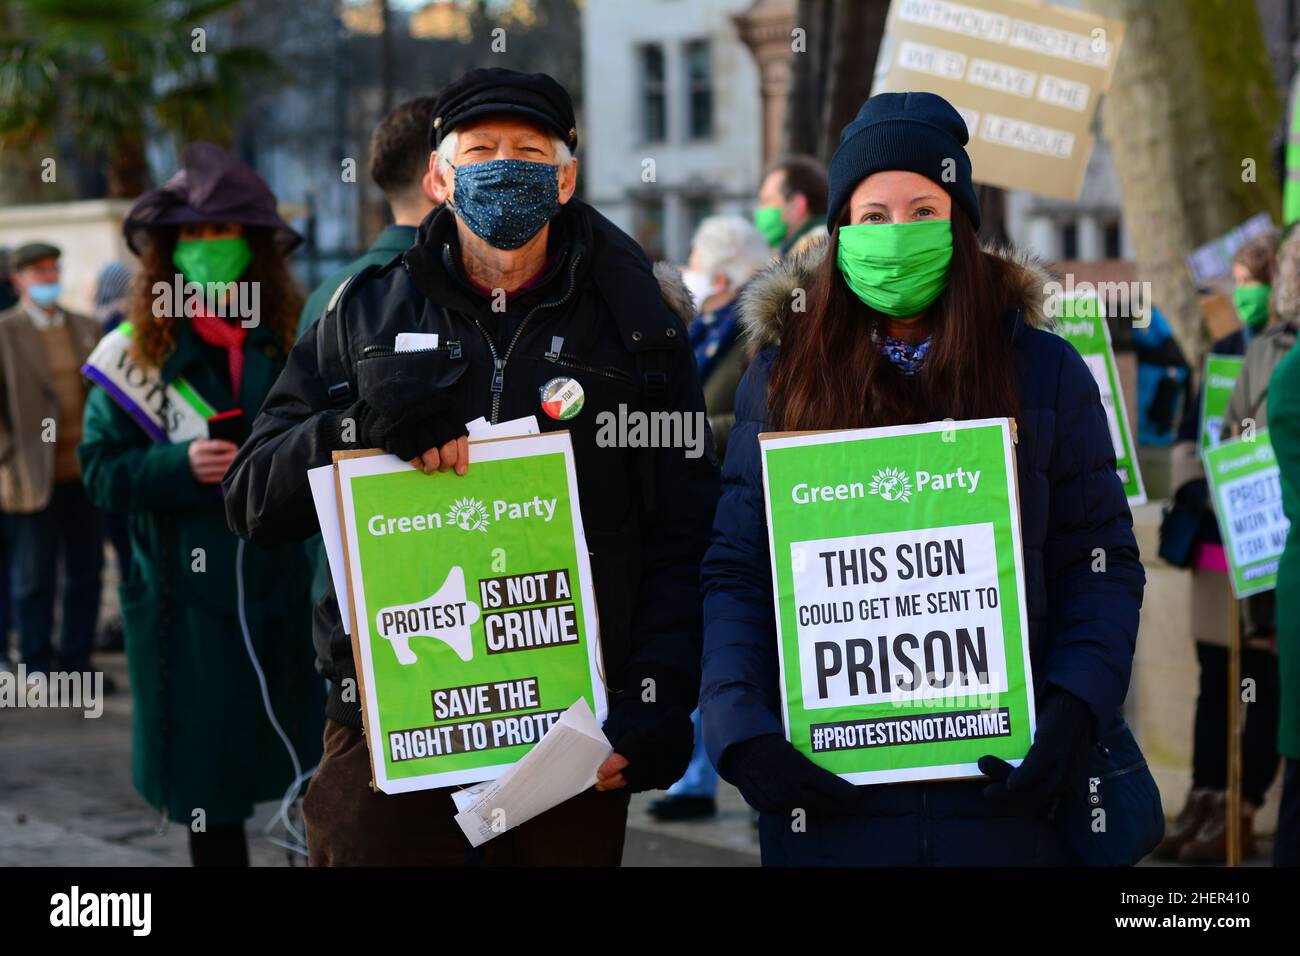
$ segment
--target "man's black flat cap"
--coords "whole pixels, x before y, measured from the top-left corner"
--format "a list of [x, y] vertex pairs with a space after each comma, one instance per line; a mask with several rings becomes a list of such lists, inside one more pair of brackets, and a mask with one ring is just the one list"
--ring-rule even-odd
[[578, 144], [573, 104], [569, 94], [555, 79], [544, 73], [525, 73], [502, 68], [473, 69], [446, 86], [438, 96], [429, 133], [430, 144], [435, 150], [446, 134], [467, 121], [490, 115], [510, 115], [535, 122], [554, 133], [573, 151]]
[[10, 269], [15, 272], [42, 260], [52, 258], [58, 259], [61, 255], [61, 249], [49, 243], [37, 241], [25, 244], [14, 250], [10, 257]]

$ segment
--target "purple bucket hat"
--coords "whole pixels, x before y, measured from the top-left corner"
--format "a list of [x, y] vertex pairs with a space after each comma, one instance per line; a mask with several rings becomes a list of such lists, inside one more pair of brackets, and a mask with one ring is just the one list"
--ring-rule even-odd
[[123, 224], [123, 232], [129, 248], [139, 255], [149, 230], [189, 223], [228, 222], [270, 229], [278, 246], [287, 253], [299, 245], [304, 239], [278, 215], [275, 198], [264, 180], [249, 166], [226, 149], [209, 142], [193, 142], [185, 148], [180, 169], [162, 186], [142, 194], [128, 211]]

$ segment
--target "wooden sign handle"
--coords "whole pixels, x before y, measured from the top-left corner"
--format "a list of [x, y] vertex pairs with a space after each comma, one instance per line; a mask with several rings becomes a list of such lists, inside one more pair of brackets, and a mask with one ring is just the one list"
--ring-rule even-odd
[[1242, 719], [1244, 710], [1241, 699], [1241, 642], [1240, 601], [1230, 593], [1229, 598], [1228, 699], [1227, 718], [1228, 734], [1226, 806], [1226, 863], [1230, 868], [1241, 865], [1242, 843]]

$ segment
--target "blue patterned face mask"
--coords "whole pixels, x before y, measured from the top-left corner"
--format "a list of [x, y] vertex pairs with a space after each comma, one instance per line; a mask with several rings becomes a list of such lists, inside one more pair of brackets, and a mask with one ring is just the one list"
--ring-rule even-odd
[[453, 209], [469, 229], [494, 248], [506, 250], [519, 248], [535, 236], [558, 211], [558, 165], [511, 159], [501, 159], [456, 167]]

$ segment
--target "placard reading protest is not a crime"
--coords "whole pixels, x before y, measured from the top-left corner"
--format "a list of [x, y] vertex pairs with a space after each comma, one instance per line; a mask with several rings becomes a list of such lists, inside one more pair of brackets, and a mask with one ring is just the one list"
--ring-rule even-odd
[[995, 419], [817, 433], [760, 436], [773, 572], [784, 722], [790, 742], [819, 765], [857, 784], [976, 776], [979, 756], [993, 754], [1014, 763], [1023, 758], [1034, 735], [1034, 715], [1015, 471], [1008, 419]]
[[526, 754], [579, 697], [584, 697], [599, 722], [607, 715], [607, 702], [600, 670], [597, 616], [568, 433], [475, 442], [468, 474], [425, 474], [390, 454], [342, 457], [335, 463], [353, 617], [352, 637], [375, 785], [382, 792], [393, 793], [493, 780]]

